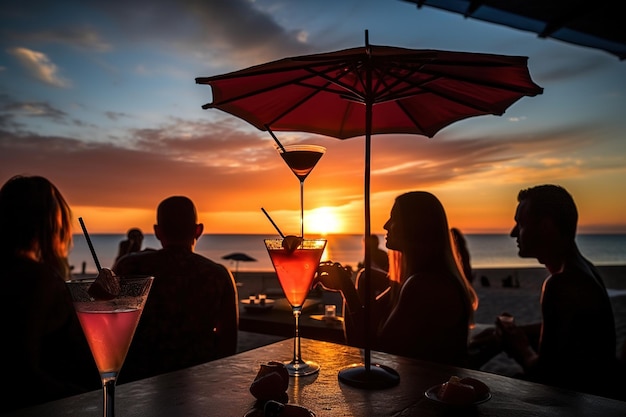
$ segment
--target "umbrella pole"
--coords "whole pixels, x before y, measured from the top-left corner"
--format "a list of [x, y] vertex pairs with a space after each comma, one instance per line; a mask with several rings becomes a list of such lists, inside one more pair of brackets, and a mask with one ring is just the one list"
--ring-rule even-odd
[[[366, 105], [365, 109], [366, 123], [364, 177], [364, 242], [369, 242], [371, 233], [370, 185], [371, 181], [371, 145], [372, 115], [373, 99], [371, 94], [372, 90], [371, 60], [368, 58], [366, 76]], [[364, 253], [364, 274], [365, 292], [366, 296], [364, 302], [364, 336], [365, 350], [364, 355], [365, 371], [369, 373], [371, 369], [371, 336], [370, 332], [371, 312], [370, 300], [371, 282], [371, 247], [366, 243]], [[365, 42], [366, 52], [369, 58], [369, 43], [368, 32], [366, 29], [365, 34]]]
[[[399, 374], [393, 369], [387, 366], [378, 364], [371, 365], [371, 295], [371, 252], [370, 245], [365, 245], [364, 256], [364, 291], [366, 295], [363, 306], [364, 314], [364, 366], [352, 365], [340, 371], [338, 377], [343, 383], [360, 388], [373, 389], [382, 389], [397, 385], [400, 380]], [[370, 202], [371, 146], [372, 118], [372, 109], [373, 105], [371, 68], [370, 64], [366, 73], [366, 91], [367, 96], [365, 101], [366, 123], [365, 148], [364, 201], [365, 242], [369, 242], [369, 238], [371, 234], [371, 215]], [[366, 41], [366, 48], [369, 49], [368, 34], [367, 29], [365, 33]]]

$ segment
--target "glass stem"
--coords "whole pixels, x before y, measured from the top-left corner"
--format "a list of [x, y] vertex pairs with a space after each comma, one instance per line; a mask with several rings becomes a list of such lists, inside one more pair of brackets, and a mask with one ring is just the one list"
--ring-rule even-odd
[[304, 240], [304, 231], [303, 212], [303, 191], [304, 181], [300, 181], [300, 195], [301, 215], [301, 236]]
[[103, 379], [103, 417], [114, 417], [115, 415], [114, 402], [115, 392], [116, 378], [116, 377]]
[[302, 363], [301, 354], [301, 348], [299, 332], [299, 319], [301, 312], [301, 308], [293, 308], [293, 313], [295, 320], [294, 348], [293, 363], [298, 364]]

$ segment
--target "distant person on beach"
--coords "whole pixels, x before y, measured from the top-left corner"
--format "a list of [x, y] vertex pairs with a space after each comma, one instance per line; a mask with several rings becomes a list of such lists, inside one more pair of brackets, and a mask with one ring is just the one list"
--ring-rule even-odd
[[[390, 353], [459, 366], [466, 365], [468, 334], [478, 302], [476, 294], [457, 266], [445, 211], [439, 200], [429, 192], [417, 191], [400, 195], [396, 199], [389, 218], [384, 227], [387, 232], [386, 245], [389, 250], [390, 268], [388, 275], [376, 269], [371, 269], [371, 291], [370, 295], [372, 348]], [[344, 301], [344, 324], [348, 344], [359, 346], [364, 345], [364, 299], [368, 296], [363, 289], [366, 271], [361, 270], [358, 275], [356, 285], [352, 282], [350, 273], [339, 264], [328, 262], [320, 265], [318, 279], [326, 289], [341, 291]]]
[[226, 267], [194, 252], [195, 243], [204, 231], [204, 225], [197, 222], [196, 207], [189, 198], [182, 196], [173, 196], [162, 200], [157, 209], [157, 223], [154, 227], [155, 235], [162, 245], [160, 250], [131, 253], [118, 260], [113, 269], [118, 275], [131, 274], [149, 274], [155, 277], [152, 287], [120, 377], [120, 382], [125, 382], [196, 365], [236, 353], [238, 325], [238, 297], [234, 278]]
[[[366, 238], [363, 239], [366, 240], [365, 244], [370, 246], [369, 247], [371, 259], [371, 264], [372, 268], [376, 268], [381, 270], [385, 272], [389, 272], [389, 261], [387, 252], [379, 247], [380, 243], [379, 236], [375, 235], [370, 235]], [[362, 268], [364, 266], [364, 262], [361, 262], [358, 264], [358, 268]]]
[[471, 264], [471, 258], [470, 254], [464, 234], [457, 228], [451, 228], [451, 232], [457, 255], [459, 263], [461, 264], [462, 270], [465, 275], [466, 279], [472, 284], [474, 280], [474, 276]]
[[[504, 350], [524, 368], [523, 378], [546, 384], [555, 385], [575, 390], [610, 396], [618, 392], [615, 324], [611, 303], [602, 279], [595, 266], [580, 253], [575, 240], [578, 215], [574, 200], [564, 188], [556, 185], [541, 185], [519, 191], [514, 225], [510, 236], [516, 239], [520, 258], [535, 258], [546, 267], [550, 274], [544, 282], [541, 297], [542, 323], [529, 326], [516, 326], [513, 317], [505, 313], [496, 320], [496, 333], [501, 337]], [[620, 389], [625, 389], [623, 382]]]
[[137, 252], [141, 251], [144, 236], [142, 232], [139, 228], [132, 228], [128, 230], [126, 239], [121, 241], [119, 245], [118, 254], [115, 260], [121, 259], [121, 257], [130, 253]]
[[2, 400], [0, 404], [0, 413], [11, 410], [54, 400], [97, 389], [101, 386], [99, 375], [64, 282], [70, 278], [68, 256], [72, 243], [71, 221], [72, 217], [70, 209], [61, 193], [48, 179], [37, 176], [15, 176], [7, 181], [0, 190], [0, 276], [3, 298], [0, 309], [4, 337], [3, 348], [3, 373], [9, 378], [2, 388]]

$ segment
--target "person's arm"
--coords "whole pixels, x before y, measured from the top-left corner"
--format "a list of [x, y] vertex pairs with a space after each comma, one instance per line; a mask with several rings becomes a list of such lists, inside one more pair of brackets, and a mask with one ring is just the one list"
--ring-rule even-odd
[[[496, 326], [503, 338], [504, 350], [523, 367], [526, 372], [531, 372], [537, 365], [539, 357], [537, 353], [530, 344], [528, 337], [524, 328], [516, 325], [513, 316], [507, 315], [500, 315], [496, 321]], [[530, 329], [534, 329], [533, 325]]]
[[351, 271], [343, 267], [338, 263], [324, 262], [319, 265], [316, 281], [320, 283], [324, 289], [331, 291], [337, 291], [341, 293], [344, 303], [343, 307], [344, 321], [344, 328], [347, 343], [354, 346], [363, 346], [364, 332], [363, 326], [364, 322], [364, 309], [363, 304], [355, 287], [351, 279], [352, 275]]
[[502, 351], [502, 338], [495, 326], [485, 328], [485, 329], [473, 335], [470, 339], [468, 346], [468, 351], [469, 367], [472, 369], [479, 369], [486, 363]]
[[538, 350], [542, 324], [540, 323], [535, 323], [518, 326], [523, 330], [527, 337], [530, 345], [534, 350]]
[[346, 305], [345, 306], [351, 314], [358, 314], [363, 307], [362, 303], [355, 287], [351, 279], [352, 273], [349, 269], [345, 268], [338, 263], [326, 262], [322, 262], [318, 268], [318, 273], [315, 279], [316, 283], [320, 283], [325, 290], [340, 292]]
[[[100, 384], [97, 371], [87, 344], [84, 344], [85, 351], [81, 352], [74, 343], [82, 337], [82, 332], [64, 284], [57, 277], [47, 276], [33, 281], [34, 285], [27, 297], [22, 297], [20, 303], [25, 316], [19, 326], [10, 326], [11, 342], [7, 350], [11, 363], [7, 369], [19, 369], [18, 373], [13, 375], [5, 406], [11, 407], [13, 405], [21, 407], [54, 400], [84, 392], [90, 389], [96, 389]], [[85, 353], [74, 357], [68, 355], [57, 356], [49, 351], [44, 352], [46, 338], [52, 337], [65, 346], [63, 354], [68, 351]], [[44, 362], [50, 363], [52, 360], [62, 364], [66, 372], [62, 375], [56, 375], [48, 370]], [[19, 395], [20, 391], [30, 393], [26, 397]], [[87, 375], [93, 376], [91, 381]], [[81, 375], [80, 379], [73, 378]]]

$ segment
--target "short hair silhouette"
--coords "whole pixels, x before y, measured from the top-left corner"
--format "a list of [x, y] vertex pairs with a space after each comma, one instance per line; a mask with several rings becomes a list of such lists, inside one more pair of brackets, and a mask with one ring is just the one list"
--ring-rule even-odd
[[188, 197], [182, 196], [172, 196], [162, 201], [157, 208], [157, 222], [165, 236], [171, 240], [185, 240], [194, 238], [195, 228], [197, 221], [197, 213], [194, 203]]
[[547, 184], [533, 187], [521, 190], [518, 194], [518, 202], [528, 201], [528, 213], [532, 218], [537, 219], [544, 217], [551, 219], [563, 237], [570, 239], [575, 239], [578, 217], [577, 208], [572, 196], [562, 187], [557, 185]]

